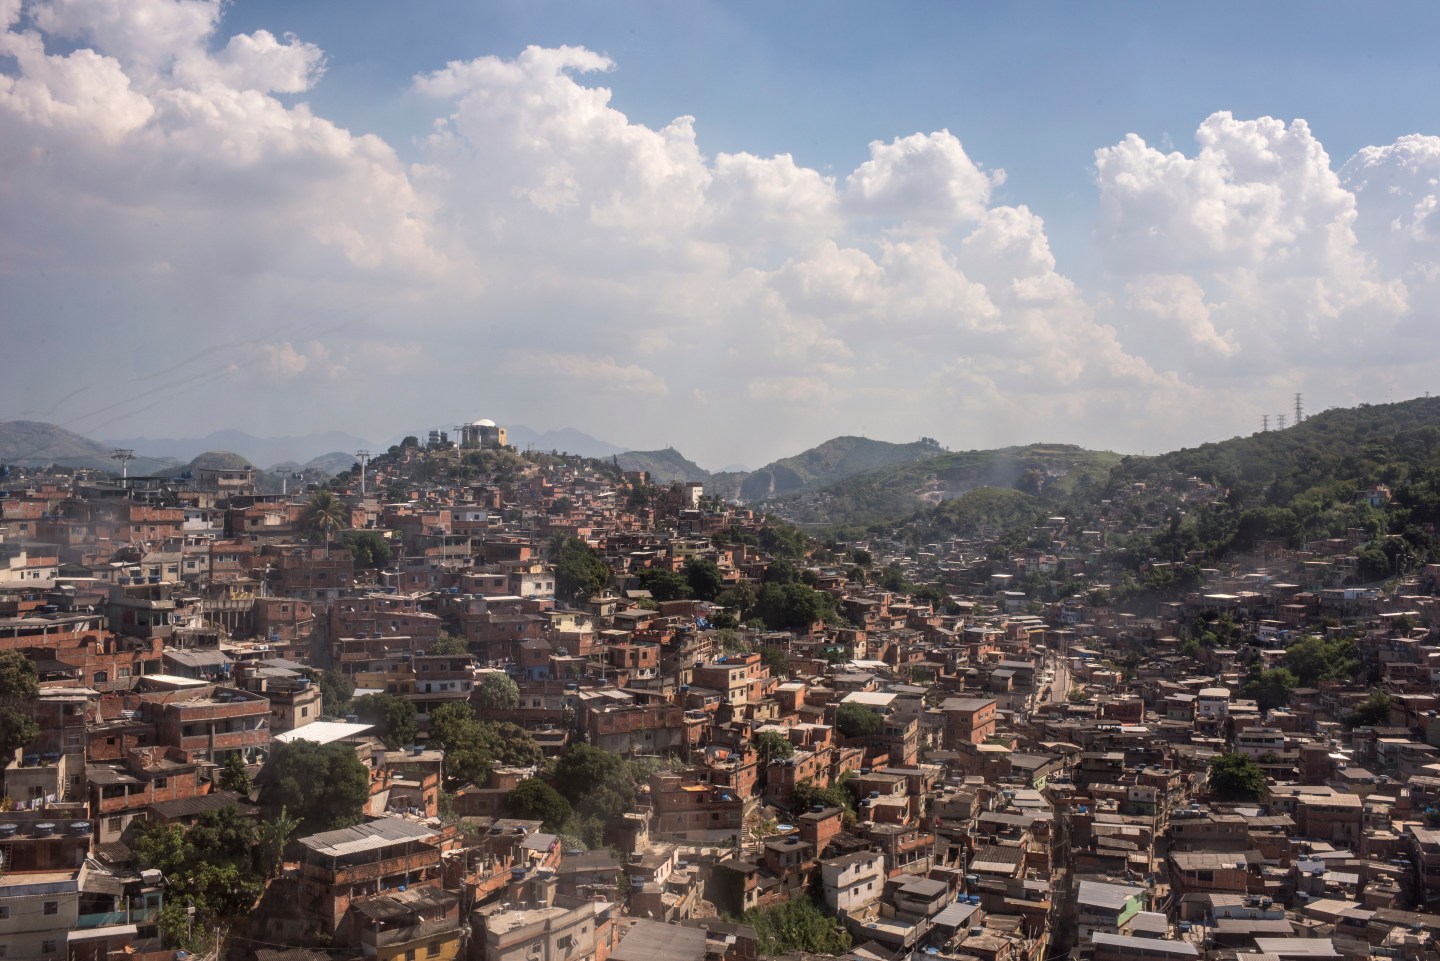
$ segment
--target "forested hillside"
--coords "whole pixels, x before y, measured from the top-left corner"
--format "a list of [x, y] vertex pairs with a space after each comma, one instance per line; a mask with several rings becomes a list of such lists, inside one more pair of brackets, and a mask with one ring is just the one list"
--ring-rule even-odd
[[[1220, 558], [1233, 551], [1250, 549], [1268, 538], [1291, 548], [1317, 538], [1341, 537], [1354, 528], [1364, 532], [1370, 544], [1359, 552], [1362, 580], [1402, 573], [1437, 557], [1434, 525], [1440, 522], [1440, 399], [1423, 398], [1400, 403], [1326, 411], [1284, 431], [1271, 431], [1150, 458], [1125, 458], [1113, 471], [1105, 495], [1113, 497], [1129, 491], [1132, 513], [1150, 518], [1158, 529], [1133, 537], [1130, 547], [1140, 561], [1144, 555], [1171, 561]], [[1214, 486], [1214, 495], [1186, 508], [1176, 494], [1201, 484]], [[1077, 511], [1094, 511], [1094, 504], [1074, 506]]]

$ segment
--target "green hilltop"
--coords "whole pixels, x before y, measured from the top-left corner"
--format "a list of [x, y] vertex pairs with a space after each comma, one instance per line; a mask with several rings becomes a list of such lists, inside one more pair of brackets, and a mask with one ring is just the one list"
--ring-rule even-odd
[[[1096, 489], [1105, 483], [1112, 468], [1121, 461], [1118, 454], [1085, 450], [1074, 445], [1037, 444], [1003, 449], [941, 453], [919, 460], [870, 470], [818, 488], [776, 498], [769, 506], [782, 516], [802, 524], [842, 528], [867, 528], [910, 522], [956, 533], [965, 524], [968, 511], [975, 522], [1019, 522], [1042, 512], [1084, 490]], [[1020, 495], [971, 494], [995, 488]]]
[[815, 487], [828, 485], [845, 478], [880, 468], [921, 460], [942, 454], [943, 450], [937, 442], [929, 439], [907, 444], [898, 444], [852, 436], [840, 436], [799, 454], [778, 460], [747, 475], [740, 485], [740, 497], [747, 501], [757, 501]]

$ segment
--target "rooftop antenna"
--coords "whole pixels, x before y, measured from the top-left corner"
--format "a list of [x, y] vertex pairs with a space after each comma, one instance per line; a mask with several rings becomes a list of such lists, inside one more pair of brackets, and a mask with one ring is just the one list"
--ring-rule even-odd
[[111, 454], [111, 458], [121, 462], [122, 468], [122, 479], [128, 479], [128, 462], [132, 460], [136, 459], [132, 449], [114, 449]]
[[368, 450], [359, 450], [354, 454], [360, 462], [360, 493], [362, 500], [365, 496], [365, 474], [366, 466], [370, 453]]
[[1262, 432], [1268, 432], [1269, 428], [1269, 414], [1262, 414]]
[[1303, 417], [1302, 394], [1297, 391], [1294, 396], [1294, 419], [1293, 423], [1297, 425], [1302, 421]]

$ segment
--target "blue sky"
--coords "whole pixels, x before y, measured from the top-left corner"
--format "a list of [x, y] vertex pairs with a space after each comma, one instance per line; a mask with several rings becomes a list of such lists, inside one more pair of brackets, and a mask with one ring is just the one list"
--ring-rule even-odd
[[212, 0], [0, 0], [0, 298], [10, 306], [11, 351], [37, 358], [0, 384], [0, 408], [97, 436], [202, 434], [226, 426], [273, 434], [341, 429], [378, 439], [482, 417], [544, 429], [568, 426], [635, 448], [673, 443], [703, 464], [762, 463], [846, 432], [903, 441], [927, 434], [956, 449], [1046, 440], [1150, 452], [1250, 432], [1302, 390], [1310, 409], [1400, 399], [1430, 390], [1440, 345], [1429, 320], [1440, 307], [1440, 63], [1434, 5], [1246, 4], [471, 3]]
[[1094, 213], [1093, 152], [1131, 133], [1190, 152], [1195, 125], [1218, 109], [1243, 117], [1305, 118], [1335, 159], [1408, 133], [1440, 131], [1440, 58], [1432, 39], [1440, 33], [1440, 8], [1427, 3], [1387, 4], [1367, 10], [1352, 4], [1303, 2], [958, 4], [786, 3], [521, 2], [481, 3], [235, 0], [225, 11], [226, 28], [289, 31], [318, 44], [329, 55], [326, 77], [304, 98], [352, 129], [382, 134], [401, 151], [429, 126], [408, 92], [411, 76], [480, 55], [512, 57], [527, 45], [581, 45], [612, 57], [617, 67], [598, 81], [615, 91], [615, 104], [633, 119], [656, 128], [684, 114], [697, 117], [697, 140], [706, 152], [792, 153], [798, 163], [843, 175], [865, 159], [869, 141], [948, 127], [977, 161], [1009, 174], [1000, 197], [1029, 205], [1046, 219], [1051, 239], [1068, 262], [1094, 264], [1089, 239]]

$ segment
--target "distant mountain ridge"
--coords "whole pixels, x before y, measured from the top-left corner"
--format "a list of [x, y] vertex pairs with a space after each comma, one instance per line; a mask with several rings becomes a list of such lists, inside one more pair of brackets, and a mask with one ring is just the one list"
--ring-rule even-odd
[[685, 457], [673, 447], [651, 451], [627, 451], [614, 456], [615, 461], [625, 471], [644, 471], [648, 473], [653, 483], [662, 484], [695, 481], [704, 482], [710, 480], [713, 475]]
[[[38, 467], [54, 465], [120, 473], [122, 464], [111, 456], [116, 448], [127, 445], [101, 443], [52, 424], [32, 421], [0, 422], [0, 460], [16, 465]], [[166, 474], [181, 464], [177, 458], [146, 456], [150, 451], [136, 450], [136, 457], [126, 465], [126, 470], [133, 475]]]
[[945, 453], [939, 444], [933, 441], [898, 444], [854, 436], [840, 436], [794, 456], [775, 461], [749, 474], [740, 485], [740, 496], [746, 501], [757, 501], [813, 487], [821, 487], [863, 472], [883, 467], [920, 460]]
[[556, 430], [538, 431], [523, 425], [506, 426], [508, 442], [519, 451], [530, 449], [545, 451], [553, 450], [593, 458], [607, 458], [626, 453], [626, 448], [604, 441], [571, 427], [560, 428]]
[[254, 465], [266, 466], [287, 462], [306, 463], [315, 458], [335, 451], [368, 449], [377, 452], [384, 449], [381, 445], [340, 430], [302, 435], [261, 438], [239, 430], [227, 429], [213, 432], [201, 438], [124, 438], [105, 442], [113, 446], [134, 449], [136, 453], [154, 457], [170, 457], [187, 463], [203, 453], [222, 451], [236, 452]]
[[699, 466], [672, 447], [653, 451], [628, 451], [617, 455], [616, 460], [625, 470], [647, 470], [654, 482], [662, 484], [693, 481], [704, 483], [708, 494], [754, 502], [804, 490], [821, 488], [857, 474], [883, 467], [908, 463], [944, 454], [944, 449], [933, 440], [899, 444], [854, 436], [840, 436], [798, 454], [775, 461], [752, 472], [725, 471], [712, 473]]
[[12, 463], [30, 465], [42, 465], [68, 459], [110, 457], [113, 448], [52, 424], [32, 421], [0, 421], [0, 458]]
[[[1012, 489], [1043, 501], [1055, 501], [1081, 487], [1102, 487], [1122, 456], [1063, 444], [1034, 444], [995, 450], [940, 452], [925, 458], [881, 467], [775, 498], [770, 502], [778, 513], [800, 523], [834, 526], [867, 526], [880, 523], [893, 523], [953, 500], [965, 499], [967, 504], [980, 503], [970, 493], [985, 488]], [[1015, 506], [1012, 500], [1006, 502], [1007, 511]], [[998, 506], [992, 497], [986, 503]]]

